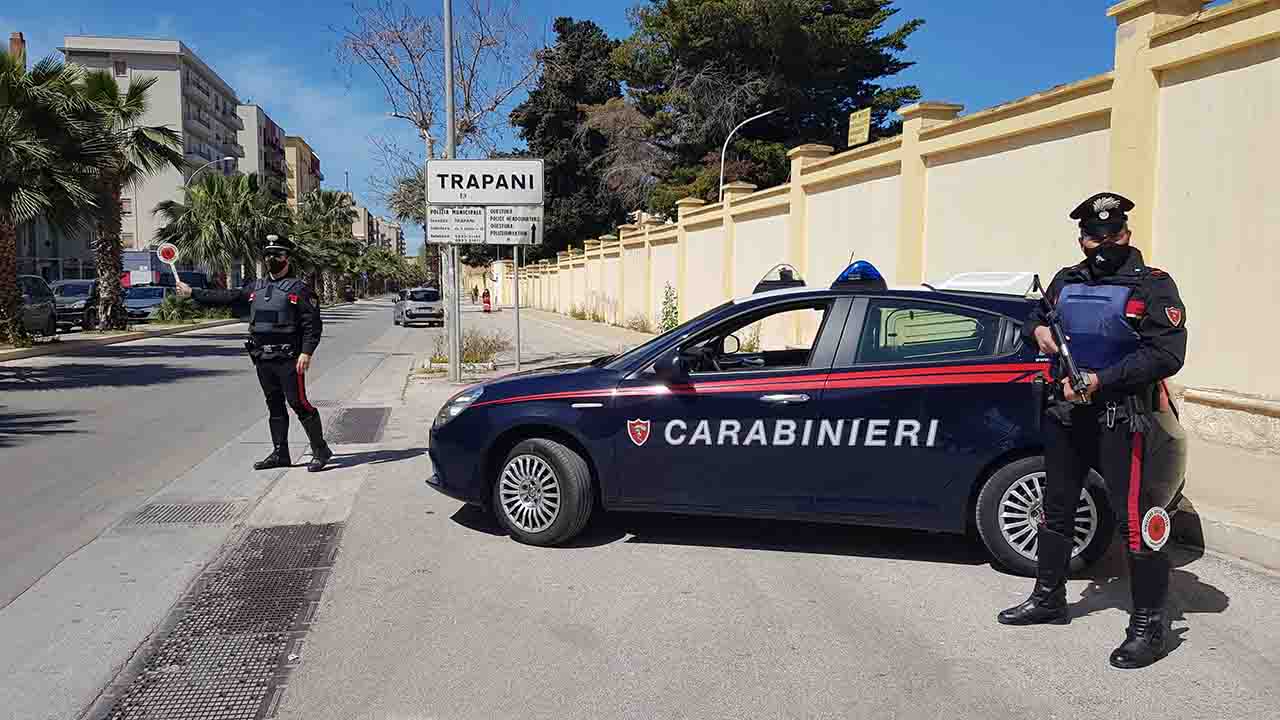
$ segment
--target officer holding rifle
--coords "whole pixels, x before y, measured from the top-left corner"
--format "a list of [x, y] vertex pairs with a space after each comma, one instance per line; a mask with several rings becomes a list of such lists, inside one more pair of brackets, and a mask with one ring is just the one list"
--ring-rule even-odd
[[1170, 574], [1169, 558], [1162, 549], [1171, 534], [1167, 506], [1176, 493], [1159, 453], [1171, 446], [1156, 413], [1169, 413], [1171, 406], [1164, 380], [1181, 370], [1186, 352], [1185, 308], [1172, 277], [1146, 264], [1140, 251], [1131, 246], [1126, 214], [1135, 204], [1118, 194], [1106, 192], [1089, 197], [1069, 214], [1080, 225], [1079, 245], [1086, 259], [1058, 272], [1024, 326], [1024, 338], [1057, 361], [1043, 421], [1046, 463], [1044, 515], [1037, 537], [1038, 570], [1035, 588], [1027, 600], [998, 614], [999, 623], [1010, 625], [1069, 622], [1065, 583], [1076, 542], [1075, 517], [1083, 483], [1091, 467], [1103, 475], [1127, 552], [1133, 607], [1124, 642], [1110, 654], [1110, 664], [1121, 669], [1149, 666], [1167, 652], [1168, 621], [1165, 610]]

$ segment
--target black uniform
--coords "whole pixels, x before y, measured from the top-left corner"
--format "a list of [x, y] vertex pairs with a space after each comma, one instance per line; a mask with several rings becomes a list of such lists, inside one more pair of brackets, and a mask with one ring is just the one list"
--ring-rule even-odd
[[313, 459], [307, 469], [319, 471], [333, 454], [324, 439], [320, 414], [307, 398], [304, 374], [297, 373], [296, 362], [299, 354], [314, 354], [323, 334], [319, 300], [310, 287], [301, 279], [288, 275], [277, 279], [261, 278], [238, 290], [211, 290], [193, 289], [192, 297], [201, 303], [227, 305], [243, 301], [250, 305], [250, 337], [246, 342], [246, 347], [255, 365], [269, 412], [269, 424], [274, 448], [272, 454], [254, 466], [259, 469], [291, 465], [288, 441], [289, 420], [285, 403], [294, 410], [310, 441]]
[[[1038, 578], [1029, 600], [1000, 614], [1002, 624], [1066, 622], [1065, 580], [1075, 539], [1075, 518], [1082, 486], [1091, 467], [1106, 480], [1111, 505], [1128, 552], [1134, 611], [1125, 642], [1110, 656], [1116, 667], [1141, 667], [1155, 661], [1164, 652], [1169, 563], [1163, 547], [1171, 532], [1167, 509], [1180, 489], [1185, 459], [1181, 454], [1180, 429], [1164, 381], [1182, 368], [1186, 347], [1185, 309], [1173, 279], [1164, 271], [1147, 266], [1138, 248], [1107, 243], [1082, 263], [1060, 270], [1044, 293], [1062, 324], [1080, 371], [1096, 373], [1099, 385], [1088, 404], [1069, 403], [1061, 393], [1062, 368], [1056, 368], [1043, 423], [1046, 461], [1044, 521], [1037, 535]], [[1090, 235], [1107, 235], [1125, 230], [1125, 213], [1134, 206], [1130, 201], [1106, 192], [1086, 200], [1071, 214]], [[1037, 306], [1024, 325], [1024, 340], [1034, 344], [1035, 328], [1049, 324], [1043, 308]]]

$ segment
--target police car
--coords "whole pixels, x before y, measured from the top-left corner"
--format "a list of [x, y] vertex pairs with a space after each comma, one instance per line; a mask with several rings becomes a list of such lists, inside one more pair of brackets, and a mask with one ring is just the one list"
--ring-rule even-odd
[[[435, 471], [427, 482], [443, 494], [491, 509], [516, 540], [535, 545], [557, 545], [575, 537], [598, 509], [806, 520], [978, 534], [997, 561], [1015, 572], [1035, 573], [1036, 530], [1042, 514], [1044, 466], [1038, 421], [1049, 360], [1020, 338], [1020, 326], [1031, 308], [1031, 274], [970, 273], [936, 287], [889, 288], [873, 266], [860, 260], [850, 265], [829, 288], [807, 288], [791, 266], [774, 267], [752, 295], [726, 302], [627, 352], [582, 363], [516, 374], [470, 387], [447, 400], [434, 420], [428, 449]], [[1092, 472], [1077, 509], [1072, 565], [1078, 570], [1102, 556], [1115, 534], [1102, 477]]]

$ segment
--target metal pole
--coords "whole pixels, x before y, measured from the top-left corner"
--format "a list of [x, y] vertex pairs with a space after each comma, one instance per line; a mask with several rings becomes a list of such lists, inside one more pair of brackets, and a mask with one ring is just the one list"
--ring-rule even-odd
[[517, 373], [521, 369], [520, 332], [520, 267], [519, 263], [520, 253], [520, 246], [516, 244], [513, 248], [514, 280], [515, 320], [515, 365]]
[[[448, 284], [451, 295], [447, 300], [449, 312], [449, 380], [456, 382], [461, 380], [461, 356], [462, 346], [460, 317], [461, 307], [458, 301], [458, 286], [457, 282], [458, 260], [457, 246], [450, 244], [448, 248], [450, 273]], [[456, 159], [454, 103], [454, 88], [452, 30], [452, 0], [443, 0], [443, 21], [445, 53], [445, 62], [444, 67], [446, 90], [446, 157], [451, 160]]]
[[725, 158], [727, 147], [735, 132], [746, 124], [752, 121], [766, 116], [782, 108], [775, 108], [751, 117], [743, 121], [733, 128], [723, 144], [720, 165], [719, 194], [719, 201], [723, 203], [724, 170]]

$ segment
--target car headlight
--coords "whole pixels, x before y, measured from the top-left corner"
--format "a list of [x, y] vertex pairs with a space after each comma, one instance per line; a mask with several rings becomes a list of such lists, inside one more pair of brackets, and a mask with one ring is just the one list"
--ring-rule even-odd
[[75, 309], [83, 309], [86, 305], [86, 301], [77, 301], [70, 304], [70, 308]]
[[458, 415], [483, 395], [483, 386], [478, 386], [462, 391], [454, 396], [442, 406], [435, 419], [432, 427], [440, 427]]

